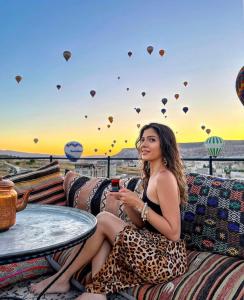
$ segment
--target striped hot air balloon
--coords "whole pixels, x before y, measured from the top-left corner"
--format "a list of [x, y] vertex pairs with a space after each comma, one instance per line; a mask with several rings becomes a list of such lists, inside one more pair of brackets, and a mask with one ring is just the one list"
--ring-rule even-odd
[[236, 91], [239, 98], [242, 104], [244, 105], [244, 65], [239, 72], [237, 77], [236, 80]]
[[211, 136], [213, 137], [209, 137], [205, 142], [205, 145], [208, 151], [209, 156], [217, 157], [220, 153], [223, 148], [224, 144], [224, 140], [220, 137], [216, 136]]

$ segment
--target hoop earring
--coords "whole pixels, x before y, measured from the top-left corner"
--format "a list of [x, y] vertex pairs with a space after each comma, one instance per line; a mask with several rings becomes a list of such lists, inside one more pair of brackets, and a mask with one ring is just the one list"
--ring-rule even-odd
[[166, 158], [163, 159], [163, 163], [166, 167], [168, 163], [167, 162]]

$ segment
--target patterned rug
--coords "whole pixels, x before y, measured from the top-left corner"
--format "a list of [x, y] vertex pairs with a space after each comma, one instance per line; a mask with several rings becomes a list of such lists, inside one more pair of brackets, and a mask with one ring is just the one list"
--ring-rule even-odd
[[[37, 298], [37, 296], [30, 292], [29, 287], [31, 283], [33, 283], [38, 282], [47, 277], [48, 276], [42, 276], [38, 278], [30, 280], [23, 281], [7, 287], [3, 289], [0, 289], [0, 295], [1, 299], [4, 299], [3, 296], [10, 297], [18, 297], [24, 300], [33, 300]], [[62, 294], [47, 294], [42, 296], [40, 300], [72, 300], [79, 296], [81, 292], [72, 288], [68, 293]], [[108, 298], [110, 300], [124, 300], [125, 298], [119, 295], [113, 295]]]

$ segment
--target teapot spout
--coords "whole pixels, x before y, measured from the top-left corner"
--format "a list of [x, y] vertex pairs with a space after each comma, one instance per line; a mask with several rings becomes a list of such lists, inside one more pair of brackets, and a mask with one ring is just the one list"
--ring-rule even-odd
[[26, 208], [26, 207], [28, 203], [29, 196], [32, 191], [33, 190], [29, 190], [25, 192], [23, 196], [22, 200], [17, 200], [16, 207], [16, 212], [18, 212]]

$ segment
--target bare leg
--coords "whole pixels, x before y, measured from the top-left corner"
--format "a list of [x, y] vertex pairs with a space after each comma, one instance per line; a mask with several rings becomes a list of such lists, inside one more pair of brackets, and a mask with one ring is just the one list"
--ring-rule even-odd
[[75, 299], [76, 300], [106, 300], [106, 295], [100, 294], [87, 293], [83, 293], [82, 295]]
[[[98, 253], [103, 244], [105, 239], [108, 239], [111, 244], [113, 245], [116, 234], [122, 230], [126, 225], [126, 223], [114, 215], [107, 212], [103, 212], [97, 215], [97, 227], [96, 231], [86, 242], [83, 248], [76, 259], [73, 263], [57, 281], [48, 289], [46, 293], [63, 293], [67, 292], [70, 288], [70, 279], [74, 273], [87, 263], [92, 260], [94, 256]], [[57, 274], [60, 274], [67, 265], [68, 263], [67, 261], [62, 268], [58, 272], [58, 273], [36, 284], [31, 286], [31, 291], [35, 293], [40, 293], [53, 279], [57, 277]]]

